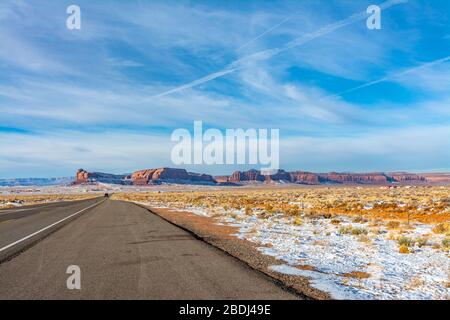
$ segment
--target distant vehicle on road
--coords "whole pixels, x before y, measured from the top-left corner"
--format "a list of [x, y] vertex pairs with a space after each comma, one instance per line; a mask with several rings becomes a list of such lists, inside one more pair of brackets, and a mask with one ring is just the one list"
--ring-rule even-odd
[[107, 193], [105, 193], [104, 196], [105, 198], [109, 198], [109, 194]]

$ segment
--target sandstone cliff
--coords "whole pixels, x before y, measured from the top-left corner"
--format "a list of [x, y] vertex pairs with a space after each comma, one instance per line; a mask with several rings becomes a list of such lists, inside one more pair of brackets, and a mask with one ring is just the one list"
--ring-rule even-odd
[[156, 184], [163, 182], [184, 183], [205, 183], [212, 184], [216, 182], [211, 175], [194, 173], [188, 172], [184, 169], [164, 168], [160, 168], [156, 169], [150, 169], [137, 171], [129, 175], [117, 175], [94, 172], [88, 172], [80, 168], [76, 173], [75, 184], [94, 183], [101, 182], [105, 183], [120, 184], [145, 185]]
[[83, 169], [79, 169], [76, 174], [74, 183], [77, 184], [95, 183], [99, 182], [103, 183], [120, 184], [129, 184], [128, 180], [126, 175], [117, 175], [105, 173], [95, 172], [88, 172]]
[[[423, 183], [427, 181], [425, 177], [414, 174], [406, 173], [339, 173], [335, 172], [327, 173], [316, 173], [297, 171], [291, 172], [287, 172], [283, 170], [279, 170], [275, 173], [270, 175], [263, 175], [259, 170], [251, 170], [247, 171], [235, 171], [228, 179], [228, 181], [236, 183], [243, 182], [274, 182], [281, 181], [302, 184], [319, 184], [323, 183], [344, 184], [377, 184], [400, 183]], [[224, 178], [222, 175], [222, 182]]]
[[[335, 184], [377, 184], [402, 183], [427, 183], [427, 177], [414, 174], [401, 172], [385, 173], [339, 173], [335, 172], [325, 173], [317, 173], [298, 171], [288, 172], [283, 169], [269, 175], [265, 175], [260, 170], [236, 171], [230, 176], [219, 176], [215, 178], [207, 174], [193, 173], [189, 172], [184, 169], [166, 168], [158, 168], [137, 171], [129, 175], [117, 175], [95, 172], [88, 172], [80, 168], [76, 174], [75, 184], [92, 183], [104, 182], [102, 183], [124, 184], [141, 185], [158, 184], [163, 182], [193, 184], [208, 184], [231, 185], [246, 183], [264, 183], [279, 182], [303, 184], [314, 185], [326, 183]], [[439, 175], [440, 179], [433, 177], [436, 180], [442, 181], [442, 175]]]
[[164, 181], [165, 182], [192, 183], [215, 183], [214, 178], [210, 175], [204, 174], [200, 174], [188, 172], [184, 169], [164, 168], [157, 169], [142, 170], [134, 172], [131, 176], [131, 180], [134, 185], [146, 185], [151, 183]]

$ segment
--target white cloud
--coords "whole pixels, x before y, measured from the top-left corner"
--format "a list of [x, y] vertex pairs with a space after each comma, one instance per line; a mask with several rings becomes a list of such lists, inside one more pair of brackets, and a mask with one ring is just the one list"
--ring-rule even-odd
[[96, 134], [73, 132], [61, 132], [57, 134], [30, 135], [12, 134], [0, 134], [0, 143], [2, 150], [0, 157], [0, 176], [7, 177], [25, 177], [31, 174], [41, 176], [52, 175], [71, 175], [80, 167], [85, 167], [91, 170], [110, 171], [120, 173], [133, 171], [137, 168], [157, 167], [170, 164], [170, 142], [169, 137], [143, 134], [135, 134], [127, 132], [117, 132]]
[[[0, 134], [0, 142], [5, 153], [0, 156], [0, 167], [8, 170], [34, 168], [36, 173], [42, 168], [62, 167], [67, 170], [80, 166], [101, 170], [118, 172], [143, 167], [165, 165], [167, 158], [166, 134], [162, 136], [123, 132], [121, 128], [137, 131], [159, 132], [163, 127], [167, 131], [180, 127], [190, 128], [194, 120], [202, 120], [207, 125], [222, 128], [279, 128], [288, 148], [283, 151], [288, 163], [299, 169], [324, 167], [347, 170], [354, 167], [409, 166], [413, 169], [428, 166], [423, 163], [426, 152], [430, 153], [430, 167], [438, 166], [438, 157], [449, 159], [448, 154], [437, 148], [447, 147], [441, 136], [448, 133], [443, 127], [448, 119], [448, 64], [423, 69], [403, 77], [396, 77], [395, 81], [409, 88], [425, 90], [432, 96], [427, 103], [414, 103], [403, 105], [360, 106], [335, 98], [322, 100], [329, 94], [318, 86], [303, 84], [301, 77], [292, 83], [286, 75], [286, 70], [294, 66], [342, 78], [368, 81], [373, 71], [389, 73], [393, 69], [390, 60], [392, 50], [414, 49], [416, 38], [407, 37], [410, 31], [369, 32], [362, 16], [341, 20], [331, 6], [317, 12], [310, 9], [311, 3], [258, 4], [258, 9], [245, 12], [214, 8], [208, 4], [192, 4], [145, 2], [136, 3], [122, 2], [113, 6], [80, 0], [81, 7], [90, 9], [80, 33], [68, 32], [65, 26], [65, 5], [42, 1], [39, 5], [29, 2], [1, 2], [0, 7], [0, 68], [7, 68], [0, 86], [2, 125], [30, 129], [34, 135]], [[417, 140], [421, 149], [415, 153], [400, 144], [409, 138]], [[426, 126], [431, 135], [403, 133], [416, 130], [419, 125]], [[360, 10], [361, 4], [351, 4], [351, 13]], [[296, 149], [307, 152], [292, 154]], [[350, 11], [340, 13], [344, 18]], [[223, 81], [210, 81], [223, 77]]]
[[437, 126], [427, 127], [420, 126], [404, 129], [381, 129], [367, 133], [354, 136], [320, 137], [298, 137], [286, 139], [281, 143], [281, 164], [292, 169], [297, 168], [314, 171], [320, 170], [331, 171], [394, 171], [398, 170], [425, 171], [437, 168], [445, 168], [450, 169], [448, 161], [450, 157], [450, 126]]

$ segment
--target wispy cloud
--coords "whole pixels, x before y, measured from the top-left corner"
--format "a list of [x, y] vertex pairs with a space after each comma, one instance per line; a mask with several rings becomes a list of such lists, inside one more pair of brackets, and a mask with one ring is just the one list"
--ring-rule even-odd
[[[72, 32], [65, 28], [65, 4], [54, 1], [6, 0], [0, 3], [0, 128], [0, 146], [0, 176], [20, 171], [24, 175], [51, 175], [55, 167], [61, 168], [60, 176], [70, 174], [79, 166], [119, 172], [150, 166], [165, 165], [170, 153], [170, 132], [177, 128], [191, 128], [193, 120], [202, 120], [207, 126], [219, 128], [279, 128], [286, 147], [282, 151], [283, 165], [298, 169], [324, 170], [376, 168], [379, 160], [380, 166], [415, 169], [443, 166], [440, 162], [450, 158], [438, 148], [446, 147], [443, 138], [449, 125], [448, 61], [432, 64], [417, 65], [417, 61], [434, 61], [436, 52], [447, 52], [446, 42], [439, 42], [448, 33], [446, 15], [433, 15], [433, 22], [421, 16], [421, 8], [440, 10], [435, 3], [418, 1], [402, 5], [403, 1], [386, 1], [381, 8], [397, 7], [382, 13], [383, 30], [368, 31], [364, 20], [368, 16], [365, 10], [371, 1], [353, 2], [338, 0], [319, 2], [261, 2], [252, 0], [224, 5], [208, 1], [190, 2], [136, 1], [101, 3], [79, 0], [83, 13], [82, 31]], [[398, 147], [408, 136], [424, 145], [427, 138], [433, 142], [416, 152]], [[364, 94], [329, 95], [357, 86]], [[396, 83], [391, 92], [385, 95], [379, 81]], [[226, 173], [232, 168], [205, 168], [191, 170]], [[420, 137], [414, 134], [415, 130], [423, 130]]]
[[[277, 55], [293, 48], [301, 46], [313, 40], [333, 32], [356, 22], [366, 19], [368, 16], [366, 11], [351, 15], [347, 18], [325, 26], [314, 32], [308, 33], [293, 40], [280, 47], [263, 50], [246, 56], [232, 62], [229, 66], [222, 70], [211, 74], [186, 84], [161, 93], [157, 95], [158, 97], [174, 93], [194, 87], [231, 73], [237, 70], [248, 67], [259, 61], [267, 60]], [[408, 2], [405, 0], [389, 0], [380, 4], [379, 7], [383, 10], [387, 9], [393, 6]], [[260, 35], [266, 34], [267, 32]]]
[[[407, 75], [416, 73], [421, 70], [428, 68], [434, 67], [445, 63], [446, 62], [450, 61], [450, 56], [449, 56], [429, 62], [404, 70], [400, 72], [393, 73], [381, 78], [350, 89], [346, 90], [336, 94], [330, 95], [326, 97], [322, 98], [323, 99], [335, 98], [341, 96], [357, 91], [361, 89], [369, 87], [383, 82], [390, 81], [397, 81]], [[416, 81], [415, 85], [420, 85], [420, 83]]]

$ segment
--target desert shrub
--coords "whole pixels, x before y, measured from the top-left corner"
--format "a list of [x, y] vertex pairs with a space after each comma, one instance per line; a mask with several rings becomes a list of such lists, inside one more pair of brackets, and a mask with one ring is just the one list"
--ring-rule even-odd
[[363, 234], [359, 236], [358, 241], [367, 243], [371, 241], [370, 239], [367, 235]]
[[450, 223], [438, 223], [432, 230], [433, 232], [437, 234], [444, 234], [450, 232]]
[[359, 227], [355, 227], [357, 228], [353, 228], [351, 232], [353, 236], [354, 235], [367, 235], [368, 233], [367, 229]]
[[355, 217], [352, 221], [356, 223], [367, 223], [368, 221], [369, 220], [360, 216], [356, 216], [358, 217]]
[[231, 212], [230, 217], [236, 220], [240, 217], [235, 213], [232, 213]]
[[340, 227], [338, 231], [340, 235], [341, 234], [350, 234], [352, 229], [352, 227], [350, 226], [343, 226], [341, 227]]
[[367, 235], [368, 233], [367, 229], [359, 227], [346, 226], [342, 226], [339, 230], [338, 232], [341, 234], [345, 234], [360, 235]]
[[399, 228], [400, 224], [400, 222], [398, 221], [389, 221], [386, 226], [387, 226], [387, 228], [391, 229], [395, 229]]
[[415, 242], [417, 246], [421, 248], [422, 247], [426, 246], [428, 241], [428, 239], [424, 237], [423, 237], [416, 239]]
[[397, 238], [397, 244], [398, 242], [399, 246], [403, 246], [410, 247], [414, 245], [414, 240], [413, 240], [410, 238], [403, 236], [401, 236]]
[[322, 218], [327, 219], [331, 219], [332, 218], [332, 214], [330, 213], [323, 213], [321, 216]]
[[303, 222], [301, 218], [300, 217], [296, 217], [293, 222], [294, 224], [294, 225], [298, 226], [302, 225]]
[[341, 220], [337, 219], [332, 219], [331, 222], [333, 225], [337, 225], [341, 223]]
[[370, 226], [380, 226], [382, 224], [382, 220], [380, 219], [372, 219], [370, 223]]
[[263, 219], [267, 219], [271, 217], [272, 215], [273, 217], [273, 212], [263, 211], [265, 212], [263, 212], [259, 214], [259, 218]]
[[410, 251], [408, 247], [409, 246], [403, 245], [402, 244], [399, 248], [399, 253], [406, 254], [410, 253]]
[[369, 273], [360, 271], [353, 271], [349, 273], [345, 273], [341, 275], [341, 276], [349, 278], [364, 279], [370, 278], [371, 275]]
[[450, 238], [446, 238], [442, 240], [442, 245], [443, 247], [448, 249], [449, 247], [450, 249]]
[[432, 246], [433, 249], [440, 249], [441, 247], [442, 246], [438, 243], [434, 243]]

